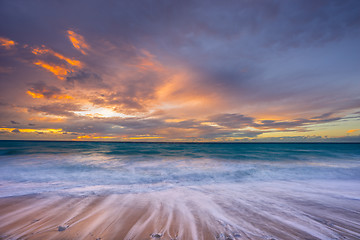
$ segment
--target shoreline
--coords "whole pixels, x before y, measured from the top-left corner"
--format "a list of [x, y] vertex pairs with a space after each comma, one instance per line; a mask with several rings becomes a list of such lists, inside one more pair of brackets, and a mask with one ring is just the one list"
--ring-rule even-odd
[[331, 183], [333, 188], [324, 188], [326, 183], [289, 183], [283, 182], [271, 183], [212, 185], [205, 186], [179, 187], [168, 190], [147, 193], [113, 194], [98, 196], [94, 195], [86, 196], [61, 196], [54, 194], [42, 194], [0, 198], [0, 239], [7, 239], [122, 239], [225, 239], [269, 239], [355, 239], [360, 238], [360, 225], [357, 221], [360, 216], [360, 191], [354, 192], [357, 183], [341, 182]]

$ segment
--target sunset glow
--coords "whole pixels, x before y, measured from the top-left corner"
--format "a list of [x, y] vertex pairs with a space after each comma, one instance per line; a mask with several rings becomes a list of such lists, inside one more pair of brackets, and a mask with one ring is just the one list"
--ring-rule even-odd
[[0, 3], [0, 239], [37, 240], [41, 239], [116, 240], [223, 240], [360, 239], [360, 0], [241, 0], [229, 1], [207, 0], [130, 0], [110, 1], [88, 0], [66, 1], [43, 1], [5, 0]]
[[[298, 2], [297, 4], [270, 2], [264, 5], [249, 1], [241, 1], [237, 3], [225, 3], [218, 8], [195, 3], [190, 6], [178, 3], [178, 7], [186, 17], [169, 14], [168, 4], [158, 3], [163, 7], [141, 6], [130, 3], [119, 3], [112, 7], [105, 4], [103, 12], [99, 13], [99, 20], [95, 20], [91, 12], [78, 3], [68, 7], [68, 18], [58, 21], [55, 3], [45, 2], [46, 13], [25, 4], [21, 20], [15, 9], [20, 10], [20, 5], [10, 4], [15, 10], [2, 16], [2, 21], [10, 24], [1, 29], [0, 40], [1, 62], [0, 139], [97, 140], [122, 141], [210, 141], [360, 141], [360, 68], [359, 25], [356, 1], [342, 2], [337, 8], [332, 1], [322, 3]], [[63, 129], [60, 131], [47, 131], [43, 129]], [[15, 24], [26, 21], [27, 25]]]

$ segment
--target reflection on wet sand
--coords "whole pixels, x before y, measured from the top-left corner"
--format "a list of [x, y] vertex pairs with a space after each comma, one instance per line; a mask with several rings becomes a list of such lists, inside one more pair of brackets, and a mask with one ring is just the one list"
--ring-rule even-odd
[[112, 194], [100, 196], [92, 195], [84, 196], [35, 195], [16, 197], [0, 198], [0, 239], [141, 239], [222, 239], [226, 240], [235, 239], [360, 239], [360, 193], [357, 187], [359, 183], [350, 181], [324, 182], [279, 182], [215, 185], [187, 187], [178, 187], [168, 190], [134, 194]]

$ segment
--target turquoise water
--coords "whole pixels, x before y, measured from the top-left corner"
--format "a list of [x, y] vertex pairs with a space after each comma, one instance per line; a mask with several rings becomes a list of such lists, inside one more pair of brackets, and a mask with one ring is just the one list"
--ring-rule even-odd
[[293, 182], [311, 180], [351, 180], [360, 181], [360, 144], [288, 143], [210, 143], [118, 143], [96, 142], [47, 142], [25, 141], [0, 141], [0, 197], [42, 193], [71, 194], [79, 195], [118, 193], [132, 193], [156, 191], [182, 186], [189, 187], [203, 185], [281, 181]]

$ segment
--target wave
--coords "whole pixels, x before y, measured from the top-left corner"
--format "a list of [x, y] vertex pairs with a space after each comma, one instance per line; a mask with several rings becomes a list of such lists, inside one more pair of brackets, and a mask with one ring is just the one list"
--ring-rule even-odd
[[166, 239], [191, 239], [196, 240], [220, 239], [224, 240], [251, 239], [358, 239], [360, 235], [360, 226], [358, 222], [360, 215], [360, 194], [357, 187], [359, 182], [324, 181], [314, 181], [303, 183], [292, 183], [280, 181], [266, 183], [232, 184], [225, 184], [190, 187], [179, 187], [162, 191], [137, 194], [127, 194], [85, 197], [34, 196], [0, 199], [0, 237], [12, 239]]
[[207, 158], [171, 158], [167, 157], [157, 158], [125, 156], [113, 156], [101, 154], [83, 155], [68, 154], [64, 155], [32, 154], [34, 155], [23, 155], [0, 157], [0, 196], [13, 196], [31, 193], [56, 192], [67, 194], [102, 194], [140, 192], [144, 192], [162, 190], [179, 186], [190, 186], [226, 183], [257, 182], [265, 182], [274, 180], [291, 181], [298, 181], [315, 179], [322, 180], [360, 180], [360, 161], [352, 159], [322, 160], [294, 160], [290, 161], [238, 160]]

